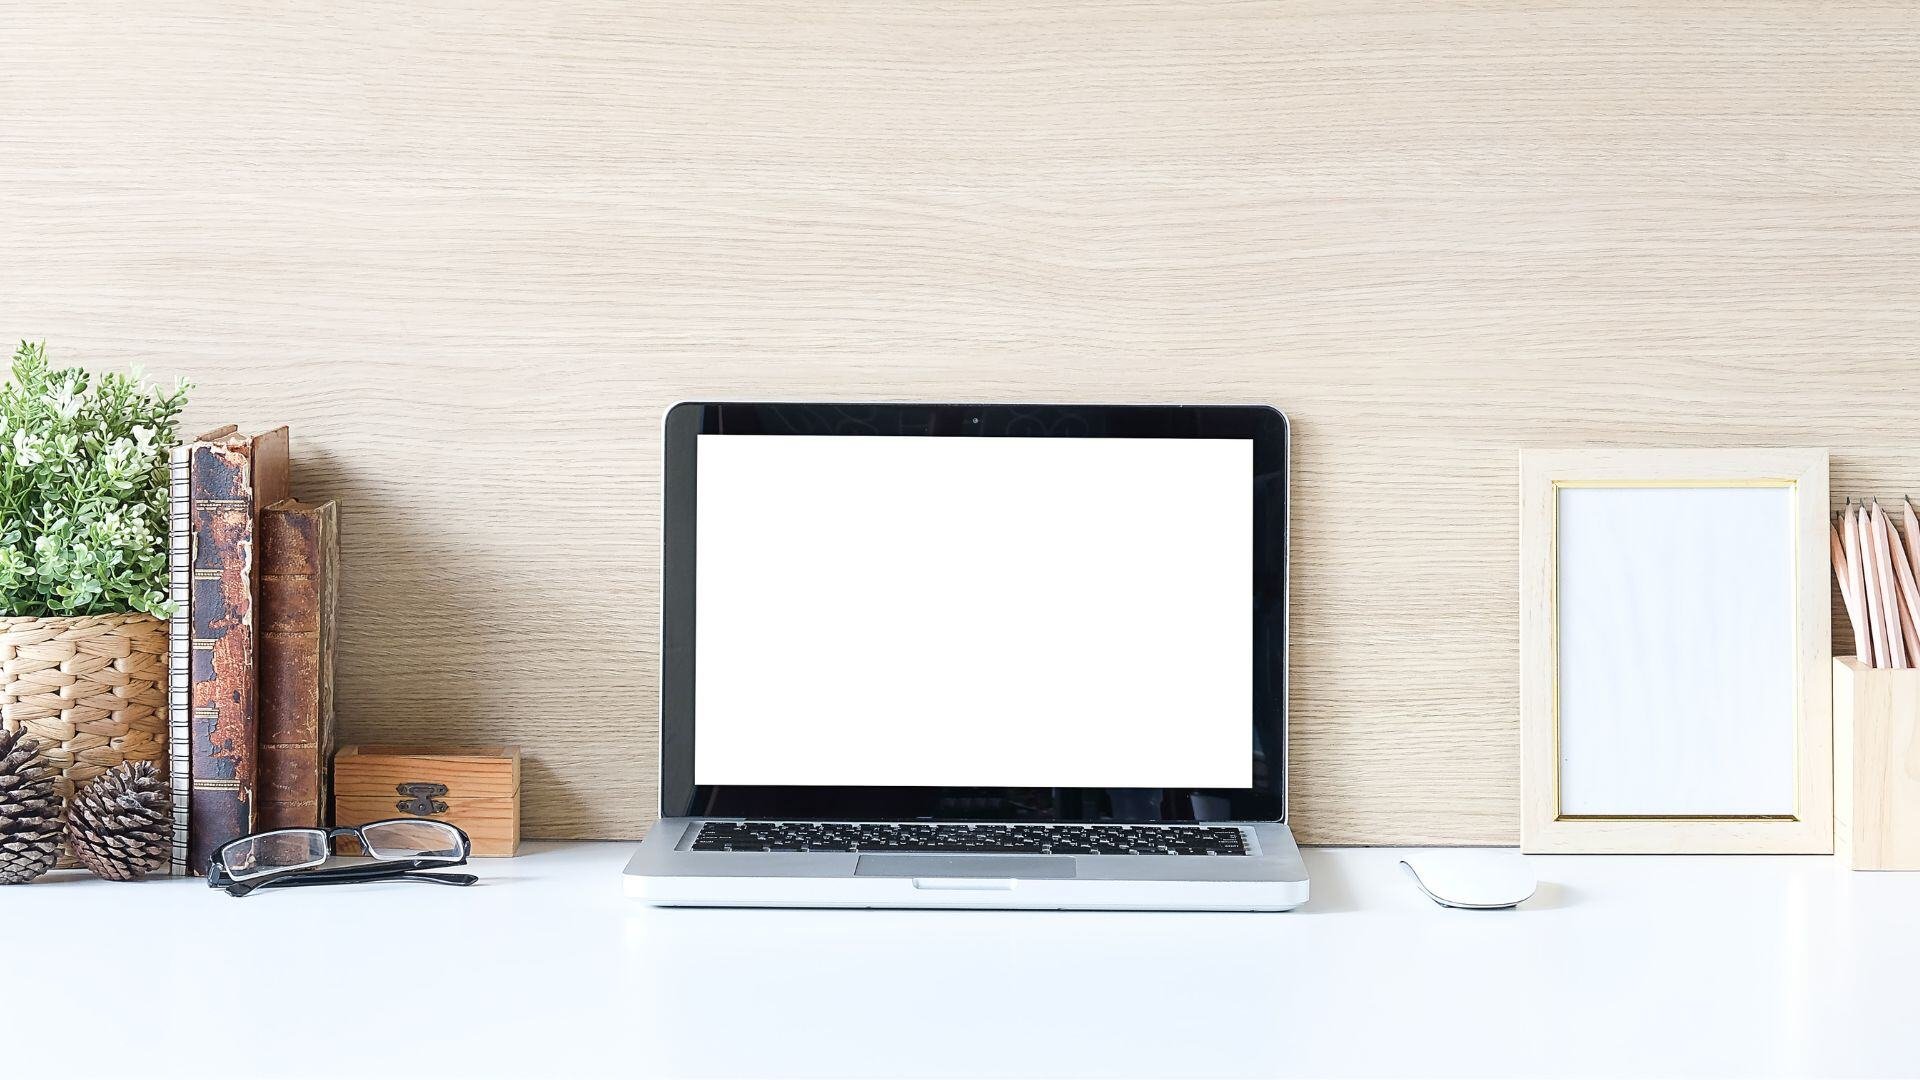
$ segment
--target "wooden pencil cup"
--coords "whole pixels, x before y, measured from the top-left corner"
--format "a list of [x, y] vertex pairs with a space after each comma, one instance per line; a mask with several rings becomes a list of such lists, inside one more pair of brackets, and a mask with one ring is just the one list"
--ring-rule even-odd
[[1835, 850], [1856, 870], [1920, 870], [1920, 669], [1875, 669], [1862, 664], [1855, 656], [1834, 659]]

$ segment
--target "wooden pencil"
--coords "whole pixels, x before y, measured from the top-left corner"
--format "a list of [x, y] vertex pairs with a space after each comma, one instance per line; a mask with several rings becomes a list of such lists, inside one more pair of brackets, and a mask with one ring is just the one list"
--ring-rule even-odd
[[1899, 532], [1889, 515], [1887, 521], [1891, 555], [1899, 597], [1899, 615], [1907, 650], [1908, 667], [1920, 667], [1920, 585], [1907, 552], [1901, 545]]
[[1891, 538], [1888, 534], [1886, 516], [1875, 501], [1872, 506], [1871, 519], [1874, 570], [1879, 580], [1889, 653], [1889, 668], [1907, 668], [1904, 637], [1900, 628], [1899, 607], [1891, 557]]
[[1850, 562], [1841, 534], [1838, 517], [1830, 525], [1830, 544], [1835, 576], [1855, 641], [1859, 642], [1864, 635], [1864, 625], [1859, 607], [1859, 599], [1853, 589]]
[[1903, 495], [1903, 523], [1905, 527], [1905, 538], [1910, 567], [1920, 576], [1920, 515], [1917, 515], [1912, 502]]
[[1848, 557], [1850, 585], [1859, 607], [1861, 625], [1856, 630], [1856, 657], [1868, 667], [1878, 666], [1879, 662], [1871, 631], [1864, 562], [1865, 552], [1853, 503], [1849, 500], [1842, 512], [1843, 522], [1843, 538]]
[[1864, 594], [1867, 601], [1870, 635], [1874, 653], [1873, 666], [1879, 668], [1889, 667], [1891, 654], [1889, 647], [1884, 596], [1879, 585], [1878, 569], [1870, 517], [1865, 505], [1855, 507], [1854, 515], [1859, 536], [1859, 547], [1862, 556], [1864, 580]]
[[1855, 598], [1851, 588], [1848, 559], [1840, 532], [1840, 518], [1836, 515], [1830, 523], [1830, 548], [1832, 564], [1838, 588], [1851, 621], [1855, 611]]

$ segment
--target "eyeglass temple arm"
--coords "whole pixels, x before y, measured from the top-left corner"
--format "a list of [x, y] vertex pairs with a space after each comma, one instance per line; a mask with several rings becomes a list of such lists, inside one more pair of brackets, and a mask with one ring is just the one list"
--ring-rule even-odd
[[478, 880], [477, 875], [438, 873], [407, 866], [386, 864], [382, 865], [345, 867], [265, 879], [249, 883], [238, 883], [225, 886], [230, 895], [243, 896], [262, 888], [287, 888], [300, 886], [360, 883], [393, 879], [419, 879], [436, 883], [461, 886], [474, 885]]
[[393, 879], [402, 880], [418, 880], [458, 886], [468, 886], [477, 883], [478, 875], [442, 873], [418, 870], [388, 869], [379, 873], [368, 872], [354, 875], [342, 875], [324, 878], [314, 875], [302, 875], [263, 882], [259, 888], [286, 888], [303, 886], [354, 883]]

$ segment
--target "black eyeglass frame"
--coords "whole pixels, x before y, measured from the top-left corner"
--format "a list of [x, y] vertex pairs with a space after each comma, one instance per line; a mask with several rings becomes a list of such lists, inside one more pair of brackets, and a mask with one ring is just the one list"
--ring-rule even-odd
[[[471, 853], [471, 840], [464, 830], [448, 822], [427, 822], [419, 818], [393, 818], [352, 827], [275, 829], [249, 834], [222, 845], [209, 859], [207, 877], [210, 888], [223, 889], [231, 896], [242, 897], [260, 888], [359, 883], [401, 878], [462, 886], [471, 885], [479, 880], [475, 875], [424, 872], [465, 864]], [[323, 832], [330, 859], [335, 839], [352, 836], [374, 863], [330, 867], [324, 865], [286, 869], [245, 881], [236, 881], [224, 863], [224, 851], [235, 844], [275, 833]], [[417, 857], [382, 860], [367, 841], [362, 830], [390, 824], [416, 824], [429, 823], [449, 829], [459, 838], [457, 857]]]

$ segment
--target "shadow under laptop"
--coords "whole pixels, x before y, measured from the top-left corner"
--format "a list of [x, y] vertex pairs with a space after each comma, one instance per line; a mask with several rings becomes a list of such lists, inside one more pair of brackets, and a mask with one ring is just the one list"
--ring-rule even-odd
[[1360, 910], [1353, 884], [1340, 861], [1324, 850], [1313, 848], [1301, 848], [1301, 854], [1309, 873], [1309, 901], [1292, 913], [1310, 915], [1347, 913]]

